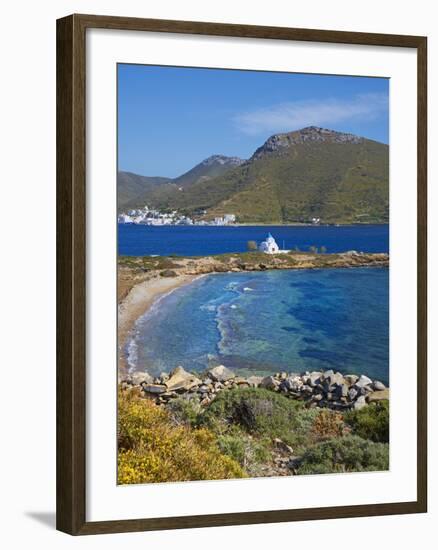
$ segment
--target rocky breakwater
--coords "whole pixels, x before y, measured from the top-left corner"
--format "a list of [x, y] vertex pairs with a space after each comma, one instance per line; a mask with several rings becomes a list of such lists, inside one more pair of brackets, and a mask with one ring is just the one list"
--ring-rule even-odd
[[124, 378], [121, 382], [122, 389], [129, 390], [137, 387], [143, 397], [155, 400], [158, 405], [165, 405], [177, 397], [183, 397], [195, 400], [203, 407], [208, 406], [215, 398], [219, 392], [245, 387], [262, 388], [279, 393], [289, 398], [304, 401], [308, 407], [325, 407], [336, 410], [356, 410], [365, 407], [370, 403], [389, 398], [389, 389], [380, 381], [371, 379], [364, 375], [359, 376], [352, 374], [343, 375], [332, 370], [297, 373], [280, 372], [269, 376], [253, 376], [245, 377], [239, 376], [227, 367], [221, 365], [207, 370], [203, 374], [187, 372], [183, 367], [178, 367], [169, 374], [163, 373], [158, 377], [152, 377], [148, 372], [136, 372]]

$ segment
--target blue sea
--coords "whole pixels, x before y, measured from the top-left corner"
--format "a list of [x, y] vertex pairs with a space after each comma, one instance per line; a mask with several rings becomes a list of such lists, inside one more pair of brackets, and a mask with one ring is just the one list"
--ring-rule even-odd
[[313, 226], [153, 226], [126, 224], [118, 224], [118, 249], [120, 255], [168, 255], [193, 256], [247, 251], [248, 240], [263, 241], [270, 231], [281, 248], [292, 249], [297, 247], [304, 252], [312, 246], [323, 247], [333, 253], [354, 250], [365, 252], [389, 252], [389, 225]]
[[[179, 364], [190, 370], [200, 371], [211, 365], [224, 364], [243, 374], [265, 374], [284, 370], [291, 372], [334, 368], [344, 373], [363, 373], [387, 383], [389, 376], [389, 271], [385, 268], [354, 268], [350, 269], [323, 269], [214, 274], [203, 277], [162, 297], [137, 323], [125, 350], [131, 367], [135, 369], [147, 369], [152, 373], [168, 372]], [[326, 246], [333, 251], [339, 248], [382, 251], [385, 247], [376, 235], [387, 234], [387, 228], [376, 226], [364, 228], [283, 228], [289, 246], [307, 243]], [[194, 248], [183, 238], [171, 241], [180, 245], [179, 253], [207, 253], [201, 246]], [[230, 233], [237, 231], [242, 241], [255, 237], [251, 232], [255, 228], [229, 228]], [[179, 228], [178, 233], [202, 231], [208, 241], [205, 231], [214, 233], [213, 229]], [[145, 242], [142, 249], [158, 251], [156, 245]], [[150, 228], [126, 228], [127, 232], [138, 229], [148, 232]], [[164, 253], [167, 245], [164, 238], [160, 252]], [[205, 241], [205, 247], [211, 252], [212, 245]], [[156, 236], [161, 233], [152, 229]]]

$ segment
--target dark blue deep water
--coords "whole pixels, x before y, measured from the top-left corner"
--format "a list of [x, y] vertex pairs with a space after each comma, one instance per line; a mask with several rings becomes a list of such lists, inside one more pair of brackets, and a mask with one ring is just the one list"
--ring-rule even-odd
[[192, 256], [246, 251], [248, 240], [263, 241], [270, 231], [281, 248], [292, 249], [297, 247], [302, 251], [308, 250], [310, 246], [326, 247], [327, 252], [341, 252], [351, 250], [366, 252], [389, 252], [389, 225], [314, 226], [166, 226], [162, 227], [141, 225], [118, 224], [118, 247], [120, 255], [171, 255]]
[[[179, 364], [190, 370], [204, 370], [208, 365], [224, 364], [244, 374], [264, 374], [284, 370], [295, 372], [333, 368], [345, 373], [363, 373], [388, 383], [389, 323], [389, 271], [385, 268], [356, 268], [347, 269], [295, 270], [216, 274], [203, 277], [164, 296], [137, 322], [131, 339], [126, 346], [128, 361], [133, 369], [148, 369], [151, 373], [168, 372]], [[339, 249], [349, 248], [364, 249], [359, 243], [368, 242], [370, 250], [374, 250], [372, 242], [377, 242], [376, 233], [386, 229], [376, 226], [368, 229], [368, 241], [364, 235], [364, 228], [299, 228], [286, 228], [286, 235], [298, 234], [298, 244], [309, 242]], [[253, 228], [243, 228], [247, 232], [242, 239], [248, 239]], [[342, 235], [336, 239], [332, 232]], [[189, 247], [181, 250], [188, 254]]]

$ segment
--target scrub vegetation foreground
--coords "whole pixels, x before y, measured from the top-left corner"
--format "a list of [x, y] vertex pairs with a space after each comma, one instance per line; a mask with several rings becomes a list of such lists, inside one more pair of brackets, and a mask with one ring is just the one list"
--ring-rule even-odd
[[389, 469], [389, 401], [385, 400], [374, 402], [359, 410], [339, 411], [323, 408], [309, 408], [305, 403], [262, 388], [234, 388], [221, 393], [205, 408], [185, 395], [172, 400], [166, 405], [161, 405], [146, 397], [135, 387], [119, 390], [118, 443], [119, 447], [118, 470], [118, 483], [122, 484], [239, 478], [250, 477], [372, 471], [381, 471]]

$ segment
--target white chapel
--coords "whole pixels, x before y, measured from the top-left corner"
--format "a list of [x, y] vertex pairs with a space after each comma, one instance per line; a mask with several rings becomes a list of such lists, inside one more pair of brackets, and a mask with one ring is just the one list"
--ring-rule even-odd
[[270, 254], [275, 254], [280, 252], [279, 248], [275, 240], [271, 234], [269, 233], [265, 241], [262, 241], [258, 247], [258, 250], [262, 252]]

